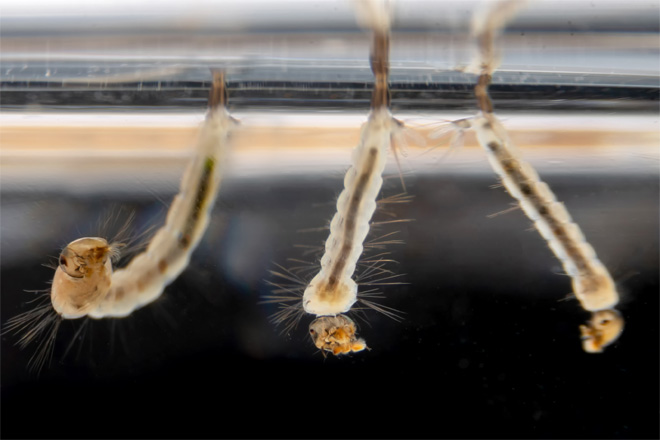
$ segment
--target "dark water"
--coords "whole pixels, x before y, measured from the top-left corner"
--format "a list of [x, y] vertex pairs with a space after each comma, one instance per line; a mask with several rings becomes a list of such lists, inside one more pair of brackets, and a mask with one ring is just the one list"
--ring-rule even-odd
[[[510, 197], [501, 189], [491, 189], [495, 176], [440, 175], [423, 174], [406, 177], [413, 202], [395, 207], [397, 218], [415, 219], [396, 227], [406, 244], [387, 247], [398, 264], [390, 266], [408, 285], [384, 287], [385, 303], [406, 313], [400, 324], [371, 311], [356, 322], [372, 350], [341, 358], [323, 357], [307, 339], [305, 318], [296, 331], [283, 336], [267, 319], [274, 306], [258, 305], [260, 295], [268, 293], [269, 269], [303, 253], [292, 244], [321, 245], [327, 232], [304, 233], [299, 230], [328, 224], [341, 180], [322, 177], [281, 178], [270, 181], [232, 179], [224, 185], [212, 223], [191, 264], [157, 302], [122, 320], [89, 321], [82, 341], [75, 342], [65, 358], [61, 358], [81, 322], [64, 322], [51, 366], [36, 376], [25, 371], [30, 353], [16, 349], [13, 336], [2, 336], [2, 432], [4, 437], [331, 437], [590, 437], [644, 438], [658, 436], [658, 176], [570, 175], [548, 179], [620, 285], [626, 328], [619, 342], [598, 356], [582, 353], [577, 326], [589, 317], [574, 300], [561, 301], [571, 289], [556, 260], [520, 210], [488, 219], [486, 215], [506, 209]], [[136, 210], [135, 226], [162, 221], [165, 207], [153, 199], [78, 198], [47, 194], [2, 194], [3, 224], [17, 211], [48, 220], [40, 222], [56, 244], [80, 235], [109, 204]], [[2, 262], [2, 321], [26, 309], [24, 289], [45, 288], [53, 270], [40, 266], [58, 249], [42, 249], [14, 264], [4, 247]], [[73, 231], [58, 227], [70, 221], [72, 211], [79, 214]], [[3, 229], [3, 245], [12, 231]]]

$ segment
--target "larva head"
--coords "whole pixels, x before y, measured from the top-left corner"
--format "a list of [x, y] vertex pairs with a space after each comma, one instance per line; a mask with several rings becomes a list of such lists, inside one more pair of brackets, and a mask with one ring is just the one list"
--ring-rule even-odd
[[361, 351], [368, 348], [363, 338], [356, 338], [356, 327], [354, 322], [349, 318], [344, 315], [338, 315], [336, 316], [323, 316], [316, 319], [310, 324], [309, 329], [310, 335], [316, 347], [324, 351], [328, 351], [336, 355], [344, 354]]
[[611, 309], [594, 312], [591, 319], [585, 325], [581, 325], [580, 328], [584, 351], [591, 353], [599, 353], [603, 351], [603, 348], [615, 342], [623, 330], [624, 324], [624, 319], [617, 310]]
[[84, 316], [97, 305], [109, 288], [112, 271], [112, 264], [111, 260], [115, 252], [105, 239], [99, 238], [81, 238], [70, 243], [62, 251], [59, 258], [59, 265], [56, 271], [51, 291], [51, 300], [54, 310], [63, 317], [69, 319], [74, 319]]

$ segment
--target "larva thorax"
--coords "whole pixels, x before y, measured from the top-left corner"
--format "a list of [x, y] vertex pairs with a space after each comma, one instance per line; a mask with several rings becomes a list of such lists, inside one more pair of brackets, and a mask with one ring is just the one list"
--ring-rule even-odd
[[575, 277], [572, 284], [574, 293], [585, 310], [592, 311], [601, 311], [613, 308], [619, 303], [619, 296], [615, 284], [610, 275], [604, 268], [597, 267], [585, 275]]
[[102, 301], [110, 286], [112, 273], [112, 258], [117, 255], [116, 247], [110, 244], [103, 238], [91, 238], [87, 237], [78, 239], [68, 244], [61, 253], [59, 259], [59, 264], [54, 277], [51, 290], [51, 300], [54, 310], [65, 319], [75, 319], [85, 316]]
[[339, 281], [337, 278], [327, 279], [322, 272], [315, 276], [306, 289], [303, 296], [303, 307], [306, 312], [312, 314], [319, 316], [332, 315], [348, 312], [352, 306], [357, 300], [358, 285], [350, 278], [345, 277]]

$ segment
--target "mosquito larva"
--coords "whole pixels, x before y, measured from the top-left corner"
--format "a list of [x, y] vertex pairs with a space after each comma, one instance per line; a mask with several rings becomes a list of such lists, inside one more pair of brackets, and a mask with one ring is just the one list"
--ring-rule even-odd
[[[392, 139], [402, 124], [392, 117], [389, 107], [389, 53], [391, 12], [387, 1], [354, 1], [357, 18], [361, 25], [372, 32], [372, 45], [370, 51], [370, 64], [375, 80], [370, 113], [361, 130], [360, 141], [352, 154], [352, 164], [344, 177], [344, 188], [338, 198], [336, 205], [337, 210], [330, 224], [330, 234], [326, 241], [320, 269], [304, 289], [301, 305], [297, 287], [303, 281], [290, 271], [271, 273], [296, 284], [272, 284], [277, 288], [266, 302], [278, 302], [283, 309], [273, 317], [276, 322], [291, 321], [288, 328], [296, 324], [304, 312], [318, 317], [309, 325], [309, 332], [316, 347], [336, 355], [364, 350], [367, 346], [364, 340], [357, 337], [355, 323], [343, 314], [350, 311], [357, 301], [391, 316], [395, 315], [389, 308], [358, 298], [358, 283], [352, 278], [365, 246], [365, 240], [370, 228], [370, 221], [377, 207], [377, 198], [383, 182], [382, 174], [386, 165], [388, 151], [392, 145]], [[375, 263], [372, 271], [383, 274], [389, 273]], [[284, 301], [297, 301], [297, 305], [283, 305]]]
[[524, 2], [519, 0], [504, 0], [490, 4], [488, 9], [479, 12], [473, 24], [473, 34], [477, 40], [478, 53], [469, 70], [479, 76], [474, 90], [480, 114], [469, 120], [463, 120], [457, 125], [459, 130], [470, 126], [475, 130], [479, 143], [486, 151], [491, 165], [507, 190], [519, 203], [526, 215], [533, 221], [536, 228], [548, 243], [549, 247], [560, 260], [566, 272], [572, 279], [573, 290], [583, 309], [592, 313], [592, 318], [587, 324], [580, 326], [584, 350], [591, 353], [599, 352], [618, 338], [623, 329], [623, 319], [618, 311], [614, 310], [619, 298], [615, 285], [608, 271], [598, 258], [577, 224], [572, 219], [563, 203], [559, 202], [547, 184], [541, 180], [534, 168], [525, 160], [509, 139], [506, 130], [494, 113], [489, 91], [491, 76], [497, 67], [499, 60], [495, 43], [496, 36]]
[[364, 241], [369, 231], [371, 219], [377, 206], [376, 200], [383, 182], [382, 175], [386, 164], [387, 154], [392, 145], [392, 137], [401, 124], [393, 118], [389, 108], [390, 101], [389, 84], [389, 55], [391, 14], [387, 3], [356, 2], [358, 21], [372, 31], [372, 46], [370, 52], [370, 64], [375, 80], [370, 113], [367, 121], [362, 128], [360, 141], [352, 155], [352, 164], [344, 178], [344, 188], [337, 201], [337, 210], [330, 224], [330, 233], [325, 245], [325, 252], [321, 260], [321, 268], [306, 288], [303, 295], [303, 310], [318, 317], [309, 326], [310, 335], [317, 347], [336, 355], [364, 350], [367, 346], [364, 340], [356, 338], [354, 322], [344, 315], [357, 302], [358, 286], [352, 277], [364, 247]]
[[201, 128], [195, 155], [184, 174], [179, 193], [175, 197], [168, 213], [165, 225], [155, 233], [145, 252], [138, 255], [125, 267], [113, 272], [109, 256], [114, 248], [101, 238], [85, 238], [77, 240], [67, 246], [60, 256], [60, 265], [56, 272], [51, 291], [51, 300], [56, 311], [66, 319], [73, 319], [88, 315], [93, 318], [124, 317], [136, 309], [158, 298], [166, 286], [172, 282], [187, 266], [192, 252], [196, 247], [205, 231], [220, 183], [223, 162], [225, 158], [230, 130], [235, 123], [226, 108], [226, 88], [223, 73], [215, 73], [209, 99], [209, 110], [205, 121]]
[[[173, 281], [187, 266], [191, 255], [205, 232], [219, 187], [223, 167], [227, 153], [230, 132], [236, 122], [229, 114], [226, 106], [227, 96], [224, 73], [214, 72], [209, 101], [209, 110], [200, 131], [194, 155], [183, 176], [179, 192], [175, 197], [168, 212], [165, 225], [156, 232], [144, 252], [132, 259], [126, 267], [113, 271], [113, 261], [118, 257], [121, 244], [109, 243], [105, 238], [87, 237], [78, 239], [68, 244], [61, 252], [50, 292], [51, 304], [59, 319], [75, 319], [87, 316], [94, 318], [120, 318], [153, 301], [161, 295], [165, 287]], [[8, 329], [15, 331], [26, 330], [27, 343], [41, 332], [30, 330], [30, 322], [35, 328], [44, 329], [31, 311], [14, 318], [8, 322]], [[52, 340], [55, 336], [55, 330], [48, 337], [48, 347], [52, 350]], [[43, 361], [44, 353], [39, 353], [39, 362]], [[48, 310], [42, 307], [44, 315]]]

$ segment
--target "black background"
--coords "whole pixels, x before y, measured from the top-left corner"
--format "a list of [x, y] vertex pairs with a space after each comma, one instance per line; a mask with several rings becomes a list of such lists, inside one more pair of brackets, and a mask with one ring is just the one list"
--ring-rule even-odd
[[[620, 286], [622, 312], [628, 324], [619, 342], [598, 355], [583, 353], [577, 327], [589, 317], [574, 299], [562, 300], [570, 291], [570, 278], [560, 275], [560, 265], [520, 210], [488, 219], [488, 215], [507, 208], [511, 200], [504, 190], [488, 188], [497, 181], [493, 174], [465, 175], [459, 172], [406, 177], [413, 202], [395, 207], [397, 217], [415, 220], [396, 226], [405, 244], [388, 247], [397, 263], [391, 266], [409, 285], [385, 287], [383, 303], [406, 312], [400, 324], [372, 311], [356, 322], [372, 350], [340, 358], [323, 358], [306, 338], [307, 317], [292, 334], [283, 335], [267, 320], [275, 307], [258, 304], [260, 295], [270, 292], [265, 282], [275, 262], [291, 267], [286, 258], [305, 255], [295, 244], [321, 245], [328, 231], [306, 233], [299, 230], [326, 225], [334, 210], [333, 201], [341, 187], [340, 179], [302, 177], [271, 180], [230, 179], [225, 182], [211, 225], [191, 264], [158, 301], [121, 320], [90, 321], [67, 355], [62, 356], [81, 322], [64, 321], [52, 363], [38, 376], [25, 370], [31, 351], [18, 351], [13, 334], [2, 336], [2, 437], [12, 437], [461, 437], [602, 437], [633, 438], [658, 436], [658, 179], [653, 175], [623, 176], [601, 174], [550, 176], [546, 179], [567, 206]], [[40, 265], [57, 253], [56, 245], [93, 232], [84, 229], [110, 204], [136, 211], [135, 228], [161, 222], [166, 208], [149, 198], [76, 198], [62, 195], [5, 193], [2, 199], [4, 220], [16, 209], [26, 209], [53, 234], [49, 249], [30, 242], [32, 259], [15, 261], [2, 242], [2, 321], [28, 308], [26, 289], [44, 288], [53, 271]], [[76, 231], [56, 227], [71, 220], [70, 212], [76, 212]], [[396, 193], [396, 184], [388, 183], [386, 194]], [[302, 256], [313, 263], [315, 255]]]

